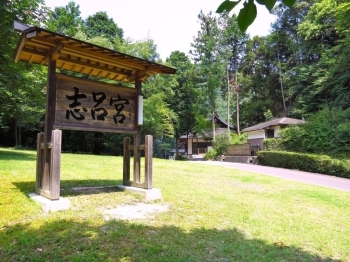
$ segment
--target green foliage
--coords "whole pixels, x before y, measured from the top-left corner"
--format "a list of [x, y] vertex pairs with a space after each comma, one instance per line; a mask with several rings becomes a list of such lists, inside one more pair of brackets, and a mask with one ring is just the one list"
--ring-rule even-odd
[[224, 3], [223, 1], [217, 9], [216, 11], [217, 13], [230, 12], [238, 3], [239, 5], [239, 1], [224, 1]]
[[297, 153], [281, 151], [258, 151], [258, 158], [259, 164], [269, 166], [285, 168], [290, 169], [295, 169], [304, 171], [324, 174], [337, 176], [342, 177], [350, 178], [350, 166], [348, 161], [335, 159], [325, 155], [320, 155]]
[[264, 140], [264, 149], [268, 151], [275, 151], [282, 150], [281, 145], [281, 141], [282, 141], [281, 139], [271, 138], [267, 138], [265, 139]]
[[279, 134], [280, 135], [279, 146], [285, 150], [289, 151], [298, 152], [304, 152], [304, 150], [306, 150], [304, 146], [310, 142], [305, 141], [306, 137], [309, 133], [305, 130], [305, 126], [290, 126], [286, 128], [281, 130]]
[[211, 149], [205, 154], [204, 159], [205, 160], [215, 160], [218, 155], [219, 155], [217, 151], [213, 148]]
[[153, 135], [154, 139], [160, 139], [164, 137], [174, 137], [174, 123], [177, 117], [172, 110], [170, 110], [168, 106], [163, 100], [164, 94], [158, 93], [144, 100], [144, 123], [142, 127], [142, 132], [145, 136], [146, 134]]
[[[273, 8], [278, 0], [249, 0], [247, 1], [243, 1], [243, 7], [240, 11], [238, 17], [238, 23], [240, 28], [242, 32], [245, 32], [249, 26], [253, 23], [257, 15], [257, 11], [255, 3], [255, 1], [259, 4], [264, 5], [270, 12]], [[239, 4], [242, 0], [232, 1], [226, 0], [220, 4], [216, 11], [216, 12], [221, 14], [225, 12], [229, 13], [233, 8]], [[286, 6], [291, 7], [295, 4], [296, 0], [282, 0], [282, 1]]]
[[153, 156], [159, 158], [163, 158], [167, 159], [171, 154], [172, 153], [168, 153], [175, 147], [175, 139], [173, 138], [164, 137], [163, 139], [159, 139], [154, 141], [153, 144]]
[[[279, 70], [282, 61], [280, 53], [283, 53], [283, 57], [288, 58], [291, 52], [287, 49], [288, 43], [280, 44], [281, 40], [277, 33], [269, 37], [263, 38], [257, 36], [247, 42], [245, 55], [243, 59], [241, 68], [243, 75], [240, 87], [241, 112], [242, 126], [245, 127], [260, 123], [265, 121], [266, 117], [263, 112], [270, 112], [274, 116], [280, 116], [285, 114], [284, 101], [289, 98], [286, 94], [289, 94], [285, 84], [283, 90], [286, 92], [282, 93], [280, 82]], [[279, 45], [280, 46], [278, 50], [271, 48]]]
[[49, 12], [49, 17], [46, 23], [46, 26], [48, 30], [73, 37], [83, 25], [83, 20], [80, 15], [80, 9], [79, 11], [80, 6], [75, 4], [75, 2], [71, 1], [64, 7], [56, 7], [54, 10]]
[[[336, 107], [349, 108], [349, 94], [348, 90], [350, 76], [347, 68], [350, 55], [349, 50], [349, 41], [345, 40], [347, 36], [347, 30], [341, 26], [350, 23], [345, 6], [338, 1], [320, 0], [312, 4], [307, 13], [303, 16], [300, 24], [296, 27], [301, 44], [299, 48], [300, 56], [302, 64], [298, 67], [297, 71], [300, 76], [296, 78], [293, 76], [298, 81], [295, 86], [295, 90], [297, 94], [297, 102], [296, 106], [306, 113], [315, 112], [327, 106], [332, 107]], [[339, 7], [345, 7], [340, 9]]]
[[245, 144], [247, 143], [248, 135], [247, 133], [243, 133], [240, 135], [236, 134], [238, 133], [233, 132], [232, 131], [231, 136], [230, 144]]
[[309, 117], [304, 125], [289, 127], [280, 131], [281, 140], [280, 145], [283, 150], [298, 152], [320, 153], [330, 155], [339, 158], [346, 157], [350, 154], [350, 149], [348, 145], [349, 140], [350, 128], [349, 122], [350, 120], [350, 109], [344, 110], [334, 108], [332, 109], [326, 108]]
[[109, 133], [93, 132], [79, 131], [63, 130], [62, 135], [62, 152], [79, 153], [89, 153], [97, 155], [115, 155], [120, 156], [123, 152], [123, 140], [126, 135], [117, 133]]
[[214, 118], [218, 105], [221, 100], [221, 87], [223, 84], [224, 76], [226, 72], [226, 64], [221, 62], [225, 59], [225, 54], [220, 47], [221, 36], [218, 22], [211, 12], [205, 16], [202, 10], [198, 16], [200, 24], [200, 29], [192, 44], [192, 50], [190, 51], [191, 57], [196, 63], [197, 85], [201, 99], [198, 105], [200, 108], [199, 112], [203, 114], [204, 117], [211, 117], [212, 121], [212, 129], [215, 128]]
[[119, 156], [123, 155], [123, 143], [124, 137], [128, 136], [126, 134], [110, 133], [103, 133], [103, 138], [102, 136], [101, 142], [103, 146], [102, 153], [110, 155], [114, 155]]
[[265, 112], [264, 113], [265, 121], [268, 121], [273, 119], [274, 118], [272, 113], [270, 109], [269, 109]]
[[[227, 103], [222, 102], [218, 102], [219, 108], [215, 111], [221, 116], [225, 116], [227, 111], [227, 119], [231, 121], [232, 115], [230, 112], [234, 112], [236, 116], [235, 118], [236, 122], [237, 132], [240, 132], [240, 125], [241, 125], [239, 116], [240, 102], [240, 88], [243, 77], [239, 71], [242, 67], [245, 54], [246, 45], [250, 36], [239, 29], [237, 18], [235, 15], [229, 16], [226, 12], [218, 18], [218, 23], [220, 30], [220, 50], [223, 62], [221, 63], [227, 63], [227, 66], [225, 74], [225, 83], [221, 83], [221, 92]], [[235, 99], [231, 99], [232, 93], [234, 94]], [[220, 104], [222, 108], [220, 112]]]
[[86, 39], [85, 41], [93, 44], [96, 45], [110, 49], [113, 49], [113, 45], [109, 40], [108, 38], [101, 36], [96, 36], [89, 39]]
[[112, 42], [113, 42], [115, 38], [123, 38], [123, 33], [124, 35], [123, 29], [119, 28], [112, 18], [109, 18], [106, 12], [98, 12], [93, 15], [87, 18], [86, 17], [84, 30], [89, 39], [97, 36], [101, 36], [107, 38]]
[[225, 153], [226, 151], [227, 146], [230, 144], [230, 133], [227, 131], [224, 132], [215, 136], [215, 140], [213, 142], [213, 147], [216, 151], [218, 155], [221, 155]]
[[257, 10], [254, 0], [248, 0], [248, 2], [245, 1], [243, 4], [243, 8], [240, 11], [238, 17], [238, 24], [242, 32], [245, 32], [249, 26], [253, 23], [257, 15]]
[[[194, 68], [190, 60], [184, 53], [177, 51], [171, 53], [170, 57], [165, 61], [178, 70], [174, 76], [176, 83], [172, 84], [173, 82], [168, 80], [166, 85], [172, 88], [172, 92], [165, 92], [169, 95], [165, 98], [168, 102], [170, 107], [178, 116], [177, 120], [175, 124], [175, 136], [178, 137], [186, 133], [192, 132], [195, 125], [196, 125], [196, 121], [195, 117], [196, 113], [196, 105], [198, 104], [198, 100], [197, 93], [195, 89], [196, 87], [194, 81]], [[167, 79], [172, 78], [172, 76], [167, 76]]]
[[17, 43], [19, 35], [13, 29], [13, 22], [14, 20], [33, 25], [38, 25], [42, 23], [47, 13], [47, 9], [43, 5], [43, 1], [35, 0], [28, 0], [26, 1], [6, 1], [1, 3], [0, 8], [1, 25], [0, 36], [0, 94], [1, 92], [0, 102], [2, 109], [0, 113], [0, 127], [1, 137], [0, 141], [7, 145], [11, 142], [11, 146], [21, 146], [22, 141], [32, 140], [29, 144], [34, 140], [24, 136], [31, 136], [33, 130], [41, 130], [44, 104], [45, 98], [41, 92], [46, 84], [45, 71], [38, 66], [24, 63], [15, 63], [13, 57], [13, 53]]
[[[306, 40], [311, 40], [319, 42], [314, 46], [325, 45], [329, 48], [329, 44], [334, 44], [335, 38], [331, 38], [336, 35], [334, 24], [336, 20], [334, 16], [336, 11], [337, 5], [336, 1], [325, 0], [321, 0], [314, 3], [304, 18], [302, 23], [298, 27], [298, 34]], [[313, 49], [308, 51], [314, 51]]]
[[347, 122], [339, 123], [333, 136], [331, 142], [331, 147], [330, 147], [333, 152], [332, 155], [334, 155], [340, 157], [348, 158], [349, 157], [350, 149], [350, 123], [348, 119]]
[[[296, 2], [296, 0], [282, 0], [282, 4], [283, 3], [287, 6], [291, 8]], [[269, 9], [270, 10], [273, 8]], [[267, 1], [269, 0], [265, 0]]]
[[[264, 0], [266, 1], [257, 0], [258, 3], [265, 6], [269, 11], [273, 11], [272, 10], [276, 2], [276, 0]], [[285, 4], [287, 5], [286, 2]]]
[[159, 62], [160, 58], [159, 54], [157, 52], [157, 46], [154, 41], [154, 40], [150, 38], [138, 41], [134, 41], [130, 39], [125, 40], [121, 38], [116, 38], [114, 42], [115, 49], [116, 51], [124, 53], [153, 62]]
[[336, 27], [340, 34], [346, 38], [350, 36], [347, 33], [350, 26], [350, 3], [343, 1], [345, 2], [341, 3], [337, 6], [335, 16], [336, 14]]

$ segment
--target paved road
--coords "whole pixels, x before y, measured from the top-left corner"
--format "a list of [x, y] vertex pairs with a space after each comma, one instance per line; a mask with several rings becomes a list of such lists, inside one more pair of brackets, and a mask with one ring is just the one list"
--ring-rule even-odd
[[259, 165], [245, 164], [229, 162], [211, 161], [197, 161], [193, 163], [195, 163], [220, 166], [232, 168], [240, 170], [252, 172], [271, 176], [293, 180], [307, 183], [322, 186], [340, 190], [350, 192], [350, 179], [337, 177], [333, 176], [319, 174], [300, 171], [279, 168], [263, 166]]

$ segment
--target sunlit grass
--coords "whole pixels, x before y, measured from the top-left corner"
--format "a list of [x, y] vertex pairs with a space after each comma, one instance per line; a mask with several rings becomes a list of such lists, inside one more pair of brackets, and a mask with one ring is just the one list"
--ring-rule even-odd
[[[126, 221], [104, 221], [103, 211], [124, 204], [132, 205], [143, 201], [140, 197], [127, 193], [116, 191], [114, 186], [122, 182], [122, 157], [69, 154], [62, 154], [61, 175], [61, 195], [70, 199], [73, 207], [69, 210], [55, 213], [43, 214], [38, 206], [26, 196], [34, 191], [36, 153], [32, 151], [19, 151], [0, 148], [0, 261], [7, 261], [217, 261], [350, 261], [350, 193], [227, 168], [204, 165], [197, 163], [154, 159], [153, 175], [154, 187], [162, 189], [162, 199], [156, 202], [169, 204], [169, 212], [158, 214], [148, 220]], [[75, 193], [71, 188], [79, 186], [113, 186], [108, 190], [89, 193]]]

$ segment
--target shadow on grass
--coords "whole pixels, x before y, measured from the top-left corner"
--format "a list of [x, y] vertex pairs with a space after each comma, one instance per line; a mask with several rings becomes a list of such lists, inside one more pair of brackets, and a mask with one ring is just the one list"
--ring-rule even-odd
[[31, 153], [19, 150], [5, 150], [4, 148], [0, 148], [0, 159], [3, 160], [12, 160], [27, 161], [31, 161], [36, 160], [36, 154]]
[[[95, 179], [97, 180], [65, 180], [61, 181], [61, 196], [82, 195], [87, 195], [103, 193], [114, 192], [121, 191], [117, 187], [117, 185], [122, 185], [123, 181], [121, 180], [101, 180]], [[15, 182], [13, 183], [22, 193], [27, 195], [30, 193], [35, 192], [35, 181], [27, 182]]]
[[76, 220], [57, 220], [52, 222], [48, 222], [37, 228], [29, 224], [19, 224], [0, 229], [0, 261], [153, 261], [239, 261], [340, 261], [311, 254], [298, 247], [270, 244], [258, 239], [249, 239], [237, 229], [226, 230], [208, 229], [200, 228], [189, 231], [173, 226], [163, 226], [159, 227], [130, 222], [112, 220], [104, 223], [95, 225], [88, 221]]

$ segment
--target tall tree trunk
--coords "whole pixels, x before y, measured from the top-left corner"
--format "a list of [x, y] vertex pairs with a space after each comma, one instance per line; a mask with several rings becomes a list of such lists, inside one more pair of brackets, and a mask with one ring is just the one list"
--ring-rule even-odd
[[236, 69], [234, 85], [236, 96], [236, 112], [237, 128], [237, 133], [239, 137], [241, 133], [240, 132], [240, 115], [239, 98], [239, 91], [237, 75], [237, 69]]
[[227, 67], [227, 128], [230, 133], [230, 89], [229, 72]]
[[284, 111], [286, 111], [285, 97], [284, 96], [283, 83], [282, 79], [281, 66], [279, 56], [279, 50], [278, 53], [278, 57], [279, 73], [279, 77], [281, 90], [283, 103]]
[[21, 146], [21, 128], [19, 124], [18, 126], [18, 121], [15, 121], [15, 146], [17, 147]]
[[240, 132], [240, 115], [239, 100], [239, 92], [237, 92], [236, 94], [236, 98], [237, 106], [236, 104], [237, 118], [237, 133], [239, 137], [241, 133]]
[[213, 141], [215, 141], [215, 135], [216, 137], [215, 130], [215, 112], [212, 112], [212, 127], [213, 137]]

